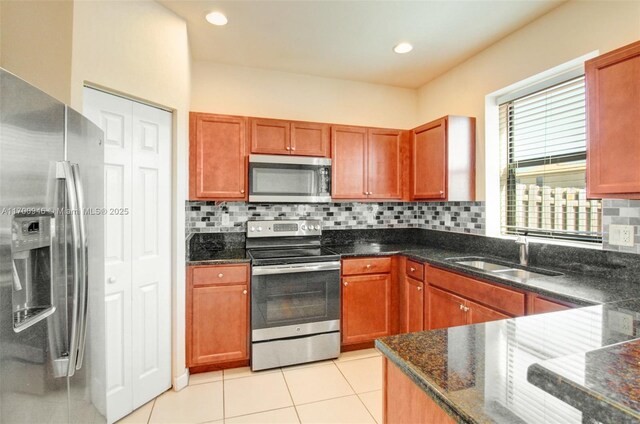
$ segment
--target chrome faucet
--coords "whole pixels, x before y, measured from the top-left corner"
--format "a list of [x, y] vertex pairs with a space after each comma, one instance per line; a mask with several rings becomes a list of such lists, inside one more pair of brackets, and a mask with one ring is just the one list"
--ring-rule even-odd
[[526, 234], [518, 236], [515, 242], [519, 247], [519, 257], [520, 265], [525, 266], [529, 266], [529, 245]]

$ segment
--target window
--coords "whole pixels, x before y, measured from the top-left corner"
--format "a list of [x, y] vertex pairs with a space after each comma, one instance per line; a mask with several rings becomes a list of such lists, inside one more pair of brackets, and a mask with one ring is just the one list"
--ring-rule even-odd
[[526, 234], [550, 238], [597, 242], [601, 242], [601, 200], [588, 200], [586, 196], [586, 131], [585, 86], [584, 75], [500, 104], [501, 174], [501, 233], [507, 235]]

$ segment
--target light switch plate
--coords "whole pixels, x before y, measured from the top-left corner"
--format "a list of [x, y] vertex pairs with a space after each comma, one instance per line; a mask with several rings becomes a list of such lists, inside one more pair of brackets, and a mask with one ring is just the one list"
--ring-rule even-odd
[[609, 322], [608, 324], [610, 329], [617, 332], [631, 336], [635, 335], [634, 334], [633, 321], [634, 323], [633, 315], [618, 311], [610, 310], [608, 313]]
[[609, 225], [609, 244], [613, 245], [629, 247], [634, 247], [634, 227], [630, 225]]

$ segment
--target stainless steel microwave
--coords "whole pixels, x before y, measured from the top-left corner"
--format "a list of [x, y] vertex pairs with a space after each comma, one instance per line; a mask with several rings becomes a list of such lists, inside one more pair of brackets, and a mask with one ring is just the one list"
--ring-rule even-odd
[[249, 155], [249, 202], [288, 203], [326, 203], [331, 202], [331, 159], [322, 157], [280, 156], [276, 155]]

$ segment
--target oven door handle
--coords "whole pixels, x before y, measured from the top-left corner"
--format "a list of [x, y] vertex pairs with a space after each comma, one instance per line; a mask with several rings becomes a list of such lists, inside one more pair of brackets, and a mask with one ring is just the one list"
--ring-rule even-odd
[[332, 261], [330, 262], [324, 262], [287, 265], [254, 266], [252, 268], [252, 275], [256, 276], [263, 275], [271, 275], [295, 273], [340, 270], [340, 261]]

